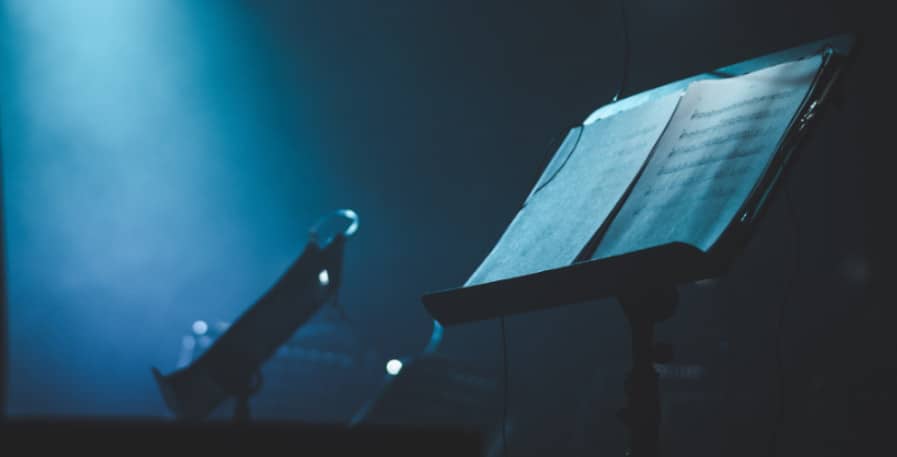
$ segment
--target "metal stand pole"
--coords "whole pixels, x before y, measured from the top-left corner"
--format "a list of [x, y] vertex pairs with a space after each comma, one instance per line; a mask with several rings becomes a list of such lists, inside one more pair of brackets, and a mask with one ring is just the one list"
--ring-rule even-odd
[[636, 292], [618, 297], [630, 326], [632, 353], [632, 364], [625, 382], [626, 406], [620, 411], [619, 416], [630, 432], [629, 440], [625, 456], [630, 457], [657, 457], [659, 449], [659, 433], [661, 413], [658, 376], [654, 368], [654, 362], [667, 362], [672, 359], [672, 346], [654, 344], [654, 324], [667, 319], [672, 315], [678, 300], [676, 289], [671, 287]]

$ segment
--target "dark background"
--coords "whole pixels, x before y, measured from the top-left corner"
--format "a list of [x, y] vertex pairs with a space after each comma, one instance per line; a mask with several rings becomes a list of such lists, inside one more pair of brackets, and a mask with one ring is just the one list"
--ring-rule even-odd
[[[174, 369], [182, 337], [195, 319], [231, 321], [274, 281], [305, 244], [308, 226], [327, 211], [348, 206], [361, 215], [361, 228], [348, 247], [341, 302], [353, 319], [355, 336], [384, 359], [420, 352], [430, 335], [431, 321], [419, 300], [422, 293], [461, 285], [506, 227], [565, 131], [612, 98], [619, 86], [623, 56], [620, 8], [616, 1], [516, 2], [325, 1], [119, 2], [108, 0], [81, 3], [10, 1], [3, 3], [2, 138], [9, 361], [6, 411], [9, 416], [169, 417], [148, 368]], [[861, 32], [862, 48], [844, 83], [841, 101], [829, 107], [760, 225], [754, 240], [727, 277], [713, 283], [683, 287], [679, 313], [659, 327], [661, 336], [676, 345], [675, 372], [701, 375], [665, 380], [665, 447], [671, 455], [761, 455], [766, 452], [779, 406], [775, 332], [781, 333], [786, 421], [778, 436], [780, 455], [857, 455], [894, 426], [893, 310], [874, 286], [887, 282], [888, 148], [879, 146], [884, 86], [891, 36], [864, 3], [849, 1], [689, 1], [629, 0], [627, 4], [631, 50], [627, 93], [634, 93], [691, 75], [845, 31]], [[629, 359], [626, 322], [616, 303], [604, 300], [508, 318], [511, 455], [621, 455], [623, 430], [613, 414], [622, 404], [622, 379]], [[447, 328], [439, 354], [499, 377], [502, 365], [497, 321]], [[306, 376], [264, 393], [296, 406], [292, 419], [339, 422], [323, 405], [303, 407], [302, 394], [329, 380]], [[501, 396], [488, 398], [495, 422], [501, 418]], [[375, 387], [380, 375], [359, 381]], [[776, 318], [785, 305], [781, 330]]]

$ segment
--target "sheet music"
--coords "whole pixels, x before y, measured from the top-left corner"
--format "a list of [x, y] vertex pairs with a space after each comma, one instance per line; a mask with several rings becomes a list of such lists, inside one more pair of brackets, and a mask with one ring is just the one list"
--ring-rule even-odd
[[[674, 93], [582, 127], [578, 143], [568, 157], [554, 158], [532, 193], [491, 252], [467, 282], [467, 286], [534, 273], [571, 264], [607, 218], [638, 174], [671, 116], [682, 93]], [[564, 154], [570, 150], [562, 146], [556, 154]]]
[[593, 255], [593, 260], [678, 241], [693, 245], [705, 251], [709, 250], [742, 207], [775, 153], [786, 130], [799, 109], [821, 65], [822, 57], [817, 56], [798, 61], [782, 64], [738, 77], [695, 82], [689, 86], [648, 164]]

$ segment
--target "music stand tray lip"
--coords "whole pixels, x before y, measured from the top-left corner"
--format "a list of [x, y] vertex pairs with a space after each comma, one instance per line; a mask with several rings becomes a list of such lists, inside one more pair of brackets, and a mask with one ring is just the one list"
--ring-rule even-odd
[[440, 291], [423, 295], [422, 300], [429, 313], [445, 326], [490, 319], [509, 314], [614, 297], [631, 290], [646, 287], [671, 285], [676, 283], [694, 281], [717, 275], [721, 272], [719, 262], [712, 256], [689, 244], [674, 242], [602, 259], [577, 262], [567, 266], [497, 281]]

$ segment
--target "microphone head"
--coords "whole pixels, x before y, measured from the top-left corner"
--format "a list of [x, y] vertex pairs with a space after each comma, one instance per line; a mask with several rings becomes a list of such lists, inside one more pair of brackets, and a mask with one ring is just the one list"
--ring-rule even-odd
[[310, 238], [319, 247], [323, 249], [338, 237], [348, 238], [352, 236], [357, 232], [359, 225], [359, 218], [356, 212], [351, 209], [340, 209], [318, 220], [310, 230]]

